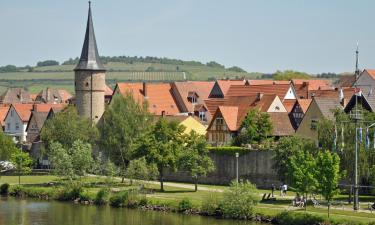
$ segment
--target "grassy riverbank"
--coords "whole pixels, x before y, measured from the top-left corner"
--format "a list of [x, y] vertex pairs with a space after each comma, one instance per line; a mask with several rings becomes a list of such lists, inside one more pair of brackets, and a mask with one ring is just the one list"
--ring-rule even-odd
[[[219, 200], [223, 197], [223, 192], [229, 187], [223, 186], [200, 185], [201, 190], [193, 191], [194, 185], [188, 184], [165, 182], [165, 192], [160, 192], [158, 182], [149, 182], [144, 184], [146, 192], [145, 197], [149, 205], [158, 206], [163, 206], [166, 211], [179, 211], [181, 206], [181, 201], [189, 201], [188, 207], [191, 207], [192, 211], [197, 212], [202, 211], [203, 203], [209, 199], [215, 198]], [[367, 203], [361, 204], [362, 210], [359, 212], [353, 212], [350, 205], [343, 202], [346, 196], [342, 195], [336, 198], [335, 201], [341, 203], [333, 206], [330, 219], [327, 218], [327, 210], [325, 206], [318, 207], [308, 206], [307, 213], [312, 216], [316, 216], [333, 224], [367, 224], [375, 221], [375, 215], [365, 210]], [[28, 197], [34, 197], [50, 195], [47, 199], [54, 199], [57, 194], [64, 189], [65, 182], [59, 178], [54, 176], [23, 176], [21, 179], [23, 189]], [[111, 183], [107, 183], [106, 178], [92, 177], [86, 177], [81, 180], [83, 187], [83, 195], [86, 200], [95, 200], [98, 191], [104, 188], [108, 187], [110, 191], [109, 195], [113, 196], [126, 190], [139, 188], [138, 184], [121, 183], [118, 179], [113, 179]], [[288, 196], [284, 197], [276, 196], [277, 201], [264, 202], [258, 203], [254, 208], [255, 215], [260, 215], [265, 218], [273, 218], [278, 216], [285, 211], [291, 212], [292, 217], [303, 217], [305, 213], [304, 209], [297, 208], [291, 206], [291, 198], [295, 194], [289, 191]], [[0, 184], [5, 183], [11, 184], [11, 190], [18, 186], [18, 176], [2, 176], [0, 179]], [[374, 201], [373, 196], [362, 196], [362, 200]], [[257, 191], [260, 200], [263, 193], [268, 193], [268, 190], [258, 190]], [[292, 220], [288, 216], [287, 220]]]

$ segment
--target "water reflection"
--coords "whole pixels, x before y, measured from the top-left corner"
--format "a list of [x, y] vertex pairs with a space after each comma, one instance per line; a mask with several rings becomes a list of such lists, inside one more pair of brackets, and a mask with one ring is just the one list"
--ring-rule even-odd
[[235, 224], [242, 225], [249, 225], [254, 223], [242, 221], [223, 220], [198, 216], [189, 216], [172, 213], [166, 213], [126, 209], [120, 209], [108, 207], [87, 206], [77, 205], [70, 203], [65, 203], [53, 201], [47, 201], [27, 200], [11, 198], [2, 198], [0, 201], [0, 225], [112, 225], [199, 225], [231, 225]]

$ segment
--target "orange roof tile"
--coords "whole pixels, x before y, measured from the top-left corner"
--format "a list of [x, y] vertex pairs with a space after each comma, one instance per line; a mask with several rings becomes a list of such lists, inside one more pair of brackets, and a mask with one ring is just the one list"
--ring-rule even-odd
[[35, 100], [38, 94], [31, 94], [29, 95], [32, 101], [36, 101]]
[[113, 94], [113, 90], [107, 85], [106, 84], [105, 90], [105, 94], [106, 96], [111, 95]]
[[289, 81], [284, 81], [268, 80], [247, 80], [248, 84], [251, 85], [264, 85], [269, 84], [267, 85], [274, 84], [288, 84], [291, 82]]
[[[320, 90], [310, 91], [310, 94], [309, 92], [310, 97], [314, 97], [331, 98], [339, 98], [340, 90], [340, 89], [332, 89], [330, 90]], [[348, 88], [342, 88], [344, 94], [344, 98], [349, 100], [354, 93], [354, 88], [350, 87]]]
[[313, 99], [298, 99], [298, 103], [300, 106], [304, 114], [305, 113], [306, 113], [307, 110], [310, 105], [310, 104], [312, 100]]
[[33, 104], [12, 104], [16, 112], [19, 116], [20, 118], [23, 122], [27, 122], [29, 120], [31, 113], [31, 112], [33, 108]]
[[61, 98], [62, 102], [66, 102], [72, 98], [73, 97], [68, 91], [63, 89], [59, 89], [58, 92]]
[[[181, 98], [176, 98], [177, 101], [182, 101], [177, 103], [183, 104], [184, 105], [180, 108], [186, 108], [187, 112], [191, 112], [194, 111], [194, 105], [199, 104], [205, 105], [205, 104], [204, 100], [207, 99], [214, 84], [214, 82], [212, 81], [188, 81], [184, 82], [174, 82], [172, 85], [174, 86], [178, 93], [175, 93]], [[195, 92], [198, 96], [197, 102], [194, 104], [188, 101], [188, 96], [189, 92]]]
[[34, 104], [34, 107], [35, 111], [40, 112], [48, 112], [52, 109], [51, 108], [55, 109], [60, 110], [64, 109], [67, 105], [68, 104]]
[[116, 87], [122, 95], [127, 95], [125, 94], [129, 92], [133, 97], [139, 104], [143, 104], [144, 101], [147, 100], [148, 106], [150, 112], [156, 115], [161, 115], [164, 110], [166, 115], [176, 115], [180, 112], [174, 99], [171, 90], [171, 84], [167, 83], [147, 83], [146, 86], [147, 92], [147, 96], [144, 96], [143, 89], [143, 83], [118, 83]]
[[289, 136], [294, 134], [295, 132], [287, 112], [277, 112], [275, 113], [268, 113], [270, 117], [270, 121], [271, 121], [273, 126], [272, 133], [275, 136]]
[[230, 87], [230, 86], [235, 85], [243, 85], [247, 82], [243, 80], [217, 80], [217, 82], [221, 90], [225, 97], [227, 93]]
[[292, 83], [296, 85], [300, 85], [304, 83], [304, 82], [308, 84], [308, 90], [319, 90], [321, 87], [327, 89], [328, 87], [332, 87], [332, 83], [330, 80], [316, 79], [292, 79]]
[[288, 113], [290, 113], [292, 110], [296, 102], [297, 101], [292, 99], [288, 99], [286, 100], [285, 100], [282, 102]]
[[217, 110], [220, 112], [227, 125], [229, 130], [232, 131], [236, 131], [237, 129], [237, 123], [238, 111], [238, 107], [234, 106], [219, 106]]
[[6, 116], [10, 107], [8, 106], [0, 106], [0, 122], [1, 126], [4, 126], [5, 125], [4, 122]]
[[269, 85], [247, 85], [249, 86], [241, 85], [231, 85], [227, 93], [227, 96], [250, 96], [258, 93], [271, 94], [276, 94], [281, 99], [279, 100], [283, 100], [289, 89], [291, 87], [290, 84], [273, 84]]
[[375, 81], [375, 70], [373, 69], [366, 69], [362, 72], [367, 71], [367, 72]]

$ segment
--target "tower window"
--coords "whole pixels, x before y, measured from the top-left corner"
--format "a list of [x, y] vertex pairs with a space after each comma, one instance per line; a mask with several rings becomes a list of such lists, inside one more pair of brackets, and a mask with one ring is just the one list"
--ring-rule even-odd
[[85, 85], [87, 88], [89, 85], [89, 83], [87, 81]]

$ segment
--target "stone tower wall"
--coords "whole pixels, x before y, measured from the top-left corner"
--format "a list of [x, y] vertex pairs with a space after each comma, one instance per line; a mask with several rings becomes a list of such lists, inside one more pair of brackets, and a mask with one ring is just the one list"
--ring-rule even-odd
[[75, 71], [75, 81], [76, 103], [79, 115], [84, 117], [91, 118], [91, 115], [94, 122], [97, 123], [102, 116], [104, 112], [105, 105], [104, 101], [105, 95], [105, 73], [98, 71]]

